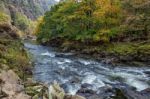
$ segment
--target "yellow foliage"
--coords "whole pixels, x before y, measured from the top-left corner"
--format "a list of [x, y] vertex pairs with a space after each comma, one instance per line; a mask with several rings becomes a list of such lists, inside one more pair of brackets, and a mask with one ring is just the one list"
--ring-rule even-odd
[[32, 34], [32, 35], [36, 35], [40, 30], [39, 29], [41, 24], [43, 24], [44, 20], [43, 21], [43, 16], [42, 16], [38, 18], [37, 21], [34, 22], [35, 25], [33, 26], [36, 26]]
[[9, 16], [2, 12], [0, 12], [0, 24], [8, 23], [10, 20]]

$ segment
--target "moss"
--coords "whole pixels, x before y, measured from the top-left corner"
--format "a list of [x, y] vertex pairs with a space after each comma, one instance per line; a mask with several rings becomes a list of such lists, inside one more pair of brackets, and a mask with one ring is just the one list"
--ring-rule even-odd
[[107, 50], [108, 53], [112, 53], [125, 56], [126, 55], [136, 54], [136, 52], [137, 54], [136, 49], [132, 43], [116, 43], [112, 44], [112, 46], [109, 46]]
[[141, 45], [137, 48], [138, 52], [142, 53], [146, 55], [150, 55], [150, 43], [145, 43], [147, 44], [139, 44]]

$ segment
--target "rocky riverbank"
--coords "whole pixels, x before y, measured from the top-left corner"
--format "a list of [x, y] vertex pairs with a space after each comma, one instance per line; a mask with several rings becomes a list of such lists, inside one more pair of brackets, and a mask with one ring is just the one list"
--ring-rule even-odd
[[52, 47], [56, 47], [58, 51], [65, 52], [70, 52], [75, 54], [76, 56], [91, 59], [95, 59], [102, 62], [102, 63], [106, 64], [110, 64], [115, 66], [116, 65], [122, 65], [139, 66], [150, 66], [150, 41], [148, 40], [146, 40], [138, 42], [118, 42], [102, 44], [101, 43], [91, 44], [82, 43], [77, 41], [68, 41], [62, 40], [58, 38], [59, 39], [50, 40], [49, 42], [45, 43], [43, 43], [43, 45], [52, 46]]
[[0, 23], [0, 87], [0, 98], [3, 99], [30, 99], [30, 95], [29, 97], [25, 92], [24, 87], [24, 80], [31, 75], [31, 69], [30, 71], [31, 66], [28, 55], [23, 46], [20, 39], [19, 40], [19, 35], [16, 33], [19, 31], [8, 22], [4, 22], [6, 23]]
[[[33, 70], [34, 79], [41, 82], [53, 83], [54, 80], [58, 81], [60, 85], [56, 84], [55, 84], [48, 88], [55, 90], [55, 89], [58, 91], [49, 91], [52, 92], [56, 92], [58, 96], [59, 95], [62, 95], [63, 99], [68, 99], [67, 93], [75, 94], [86, 98], [87, 99], [133, 99], [148, 99], [149, 97], [149, 74], [150, 76], [149, 70], [150, 72], [149, 67], [132, 67], [128, 66], [128, 67], [121, 66], [113, 67], [94, 60], [86, 59], [74, 56], [72, 53], [61, 53], [57, 51], [53, 48], [44, 46], [29, 42], [25, 42], [25, 48], [33, 55], [32, 60], [34, 61], [35, 65], [34, 69]], [[53, 87], [56, 86], [57, 88]]]
[[30, 61], [30, 56], [24, 48], [24, 46], [18, 34], [18, 30], [8, 22], [7, 24], [7, 22], [4, 24], [0, 24], [0, 99], [38, 99], [41, 97], [45, 99], [84, 99], [83, 97], [75, 95], [75, 96], [65, 94], [64, 90], [63, 89], [59, 87], [59, 84], [55, 84], [50, 86], [45, 84], [42, 84], [32, 80], [32, 65]]

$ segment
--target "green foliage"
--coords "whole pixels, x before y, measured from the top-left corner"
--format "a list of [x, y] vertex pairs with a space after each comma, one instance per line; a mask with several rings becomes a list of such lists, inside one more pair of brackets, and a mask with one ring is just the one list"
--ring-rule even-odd
[[21, 30], [25, 31], [29, 26], [30, 22], [28, 18], [24, 15], [21, 13], [17, 12], [14, 17], [14, 24]]
[[29, 67], [30, 66], [29, 62], [29, 58], [27, 53], [26, 52], [23, 47], [23, 44], [19, 41], [21, 40], [15, 40], [10, 38], [4, 37], [1, 35], [0, 36], [0, 68], [3, 69], [1, 66], [7, 65], [4, 67], [8, 66], [7, 70], [8, 69], [12, 69], [19, 74], [20, 77], [23, 78], [25, 73], [24, 69]]
[[[70, 0], [63, 2], [62, 2], [57, 5], [53, 6], [50, 11], [45, 14], [43, 21], [38, 27], [39, 28], [37, 32], [38, 41], [42, 42], [46, 42], [52, 39], [57, 38], [64, 38], [68, 40], [77, 40], [83, 42], [96, 42], [100, 41], [107, 42], [109, 41], [110, 37], [117, 35], [116, 31], [119, 31], [119, 23], [120, 25], [122, 15], [121, 10], [122, 10], [120, 4], [117, 2], [113, 2], [113, 5], [109, 4], [113, 1], [109, 0], [107, 0], [106, 4], [104, 0], [100, 0], [105, 3], [101, 5], [103, 6], [101, 8], [99, 4], [102, 3], [95, 0], [83, 0], [82, 2], [78, 2], [74, 0], [68, 1]], [[107, 8], [112, 8], [112, 10], [107, 10]]]
[[95, 56], [99, 55], [103, 57], [114, 57], [118, 60], [123, 61], [129, 61], [131, 60], [138, 61], [134, 63], [139, 65], [139, 62], [145, 62], [149, 61], [150, 51], [150, 41], [149, 43], [150, 35], [150, 4], [149, 0], [82, 0], [79, 2], [76, 0], [65, 0], [52, 7], [50, 11], [46, 12], [42, 20], [40, 20], [36, 30], [37, 40], [41, 43], [46, 43], [55, 44], [66, 51], [71, 50], [79, 51], [82, 53], [86, 53]]
[[79, 2], [75, 0], [66, 0], [64, 1], [59, 3], [51, 8], [51, 11], [48, 11], [45, 15], [43, 19], [43, 22], [39, 22], [37, 34], [38, 40], [40, 42], [47, 42], [51, 40], [56, 38], [60, 38], [68, 40], [83, 42], [108, 42], [121, 40], [123, 41], [124, 39], [133, 40], [148, 39], [150, 35], [150, 18], [149, 20], [150, 15], [149, 11], [150, 7], [149, 8], [150, 3], [148, 2], [149, 0], [117, 0], [114, 1], [110, 0], [83, 0]]
[[10, 18], [9, 20], [9, 16], [2, 12], [0, 12], [0, 24], [1, 24], [9, 22]]

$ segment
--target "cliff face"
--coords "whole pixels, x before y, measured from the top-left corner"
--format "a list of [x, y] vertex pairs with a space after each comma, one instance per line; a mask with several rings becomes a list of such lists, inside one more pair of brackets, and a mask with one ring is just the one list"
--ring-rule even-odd
[[0, 1], [1, 8], [0, 8], [1, 10], [5, 9], [8, 13], [10, 9], [10, 13], [12, 11], [19, 12], [25, 15], [29, 18], [31, 19], [35, 19], [41, 15], [45, 13], [44, 12], [48, 10], [50, 6], [56, 3], [56, 1], [54, 0], [4, 0]]

